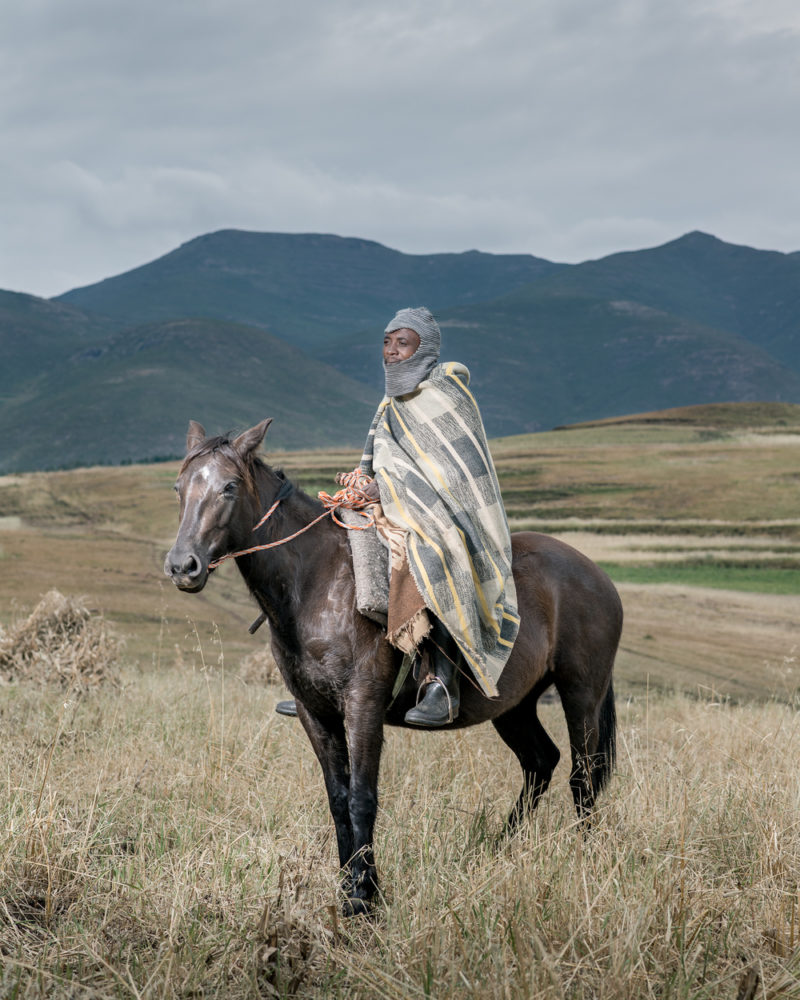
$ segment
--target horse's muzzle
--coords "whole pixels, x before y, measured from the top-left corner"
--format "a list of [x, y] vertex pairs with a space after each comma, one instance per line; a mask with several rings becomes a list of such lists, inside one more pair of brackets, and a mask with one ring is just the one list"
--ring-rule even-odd
[[187, 592], [194, 593], [201, 591], [207, 582], [209, 571], [207, 563], [196, 554], [192, 552], [182, 553], [173, 549], [166, 556], [164, 567], [164, 572], [180, 590]]

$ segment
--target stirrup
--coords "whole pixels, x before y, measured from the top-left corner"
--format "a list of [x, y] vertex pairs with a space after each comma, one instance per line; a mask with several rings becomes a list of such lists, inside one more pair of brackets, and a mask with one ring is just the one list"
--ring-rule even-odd
[[423, 700], [429, 688], [432, 684], [438, 684], [444, 691], [447, 702], [448, 715], [447, 724], [452, 723], [456, 717], [453, 711], [453, 701], [449, 689], [443, 680], [435, 674], [428, 674], [418, 688], [415, 707], [419, 706], [421, 700]]
[[[404, 720], [405, 724], [427, 728], [441, 728], [449, 725], [457, 718], [460, 701], [455, 691], [452, 696], [447, 684], [441, 678], [437, 677], [418, 689], [416, 705], [406, 713]], [[430, 696], [433, 688], [434, 680], [445, 693], [446, 703], [442, 703], [440, 697], [438, 705], [425, 704], [425, 699]], [[434, 712], [438, 710], [438, 714], [425, 714]]]

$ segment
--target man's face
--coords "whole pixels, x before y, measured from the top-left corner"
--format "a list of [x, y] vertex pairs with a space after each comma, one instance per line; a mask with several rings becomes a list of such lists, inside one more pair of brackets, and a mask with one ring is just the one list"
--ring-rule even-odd
[[416, 332], [407, 328], [400, 328], [384, 335], [383, 358], [387, 365], [406, 360], [412, 356], [420, 345], [420, 338]]

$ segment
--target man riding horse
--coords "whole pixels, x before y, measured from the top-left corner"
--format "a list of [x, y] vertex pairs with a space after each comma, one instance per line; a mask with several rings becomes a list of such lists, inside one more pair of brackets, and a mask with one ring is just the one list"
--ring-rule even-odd
[[[175, 486], [180, 501], [179, 532], [165, 559], [165, 572], [183, 592], [199, 594], [218, 564], [233, 558], [255, 601], [270, 624], [272, 650], [286, 685], [296, 699], [296, 712], [320, 762], [336, 837], [346, 915], [368, 914], [379, 885], [373, 847], [378, 804], [378, 779], [385, 724], [446, 726], [455, 706], [458, 668], [476, 682], [463, 687], [454, 729], [490, 721], [520, 763], [524, 783], [507, 822], [511, 831], [531, 812], [549, 785], [561, 753], [537, 718], [538, 699], [551, 684], [557, 688], [567, 725], [572, 762], [570, 782], [578, 818], [585, 823], [614, 766], [616, 721], [612, 671], [622, 625], [622, 608], [614, 586], [600, 568], [564, 542], [530, 531], [513, 535], [513, 584], [508, 529], [480, 419], [462, 365], [438, 364], [439, 330], [427, 310], [402, 311], [389, 326], [385, 345], [387, 392], [371, 429], [362, 466], [345, 478], [373, 479], [381, 507], [377, 520], [395, 556], [389, 590], [399, 609], [389, 608], [389, 632], [366, 613], [371, 607], [359, 598], [350, 539], [362, 538], [382, 547], [372, 530], [345, 534], [332, 520], [350, 496], [332, 504], [310, 497], [256, 455], [271, 421], [265, 420], [234, 438], [207, 435], [200, 423], [190, 422], [187, 449]], [[438, 683], [424, 684], [421, 701], [390, 642], [405, 638], [418, 653], [419, 667], [438, 677]], [[375, 579], [385, 585], [387, 573], [382, 566]]]
[[[405, 714], [406, 724], [437, 728], [453, 721], [459, 709], [459, 672], [466, 667], [487, 698], [497, 696], [497, 681], [514, 644], [519, 626], [515, 585], [511, 572], [511, 539], [500, 490], [477, 403], [469, 389], [469, 371], [459, 362], [439, 363], [441, 336], [438, 324], [426, 307], [401, 309], [384, 330], [385, 394], [372, 421], [357, 478], [367, 495], [380, 502], [371, 508], [379, 535], [391, 554], [387, 640], [412, 658], [420, 686], [418, 703]], [[292, 712], [292, 703], [283, 703], [283, 711]]]

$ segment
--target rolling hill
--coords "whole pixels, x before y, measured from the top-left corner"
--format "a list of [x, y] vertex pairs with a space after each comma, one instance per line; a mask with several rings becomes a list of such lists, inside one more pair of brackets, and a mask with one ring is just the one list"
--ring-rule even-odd
[[115, 325], [112, 321], [56, 301], [51, 301], [30, 295], [0, 290], [0, 401], [12, 398], [32, 380], [36, 380], [47, 370], [58, 367], [74, 354], [94, 349], [112, 335]]
[[[556, 292], [541, 282], [511, 296], [492, 302], [444, 311], [439, 317], [443, 332], [443, 358], [460, 360], [468, 366], [490, 436], [541, 430], [598, 417], [701, 403], [763, 400], [800, 401], [800, 370], [781, 362], [754, 341], [729, 330], [723, 330], [634, 301]], [[374, 370], [375, 345], [357, 335], [317, 355], [350, 376], [373, 384], [379, 392], [382, 372]]]
[[458, 254], [408, 255], [367, 240], [315, 234], [294, 235], [227, 230], [201, 236], [153, 262], [96, 284], [66, 292], [58, 301], [131, 324], [199, 316], [261, 327], [306, 350], [323, 347], [356, 330], [382, 328], [401, 302], [427, 303], [431, 309], [493, 299], [515, 289], [541, 275], [558, 269], [558, 265], [527, 255], [495, 255], [474, 251]]
[[690, 233], [661, 247], [618, 254], [577, 265], [554, 264], [529, 255], [457, 254], [406, 255], [369, 241], [331, 236], [224, 231], [201, 236], [143, 267], [49, 300], [0, 291], [0, 432], [8, 443], [0, 456], [0, 472], [143, 460], [180, 455], [187, 420], [194, 417], [218, 432], [274, 415], [273, 443], [286, 448], [360, 444], [382, 387], [379, 345], [384, 324], [398, 306], [424, 302], [435, 310], [444, 334], [443, 357], [467, 363], [490, 436], [506, 435], [655, 409], [731, 401], [800, 402], [800, 256], [733, 246], [701, 233]]
[[520, 300], [453, 311], [444, 318], [450, 343], [458, 342], [452, 351], [474, 370], [488, 432], [494, 435], [541, 429], [607, 416], [702, 403], [763, 400], [800, 401], [800, 373], [782, 364], [758, 345], [737, 334], [704, 325], [633, 301], [549, 294], [544, 290]]
[[[624, 596], [627, 634], [619, 664], [628, 682], [647, 683], [648, 672], [670, 686], [678, 680], [694, 691], [699, 682], [738, 694], [774, 691], [781, 679], [781, 657], [796, 645], [800, 520], [797, 515], [797, 450], [800, 445], [800, 405], [729, 404], [631, 416], [626, 421], [492, 440], [491, 448], [512, 527], [556, 533], [610, 568], [616, 581], [634, 580]], [[8, 621], [15, 602], [32, 607], [49, 588], [86, 596], [128, 634], [129, 650], [148, 662], [157, 647], [165, 662], [187, 635], [186, 615], [223, 629], [229, 664], [264, 643], [264, 633], [248, 634], [253, 606], [233, 564], [222, 566], [210, 586], [194, 598], [178, 592], [163, 576], [162, 561], [175, 536], [178, 509], [172, 489], [179, 462], [0, 476], [0, 611]], [[290, 478], [309, 493], [335, 489], [334, 473], [352, 467], [361, 452], [317, 449], [274, 456], [276, 423], [266, 439], [266, 460], [279, 462]], [[671, 597], [662, 587], [671, 582], [683, 585], [693, 583], [723, 589], [717, 611], [708, 594], [691, 602], [683, 591]], [[760, 592], [761, 600], [748, 600], [749, 610], [734, 609], [730, 589]], [[643, 571], [660, 589], [640, 591], [635, 575]], [[694, 614], [699, 627], [687, 628], [688, 613]]]
[[[631, 300], [707, 326], [736, 333], [756, 344], [781, 363], [800, 372], [800, 252], [787, 254], [728, 244], [703, 232], [693, 232], [659, 247], [616, 254], [549, 273], [536, 288], [535, 295], [547, 291], [562, 295], [588, 295], [610, 300]], [[509, 295], [506, 300], [521, 305], [532, 295], [529, 287]]]
[[[375, 396], [369, 389], [264, 332], [251, 327], [215, 321], [186, 319], [141, 326], [113, 335], [69, 358], [29, 383], [24, 394], [0, 408], [0, 436], [8, 443], [0, 456], [0, 473], [29, 468], [49, 469], [174, 457], [183, 454], [188, 419], [198, 419], [215, 432], [246, 426], [267, 416], [278, 416], [269, 438], [273, 448], [319, 447], [340, 444], [361, 445], [374, 410]], [[15, 432], [26, 426], [24, 436]]]

